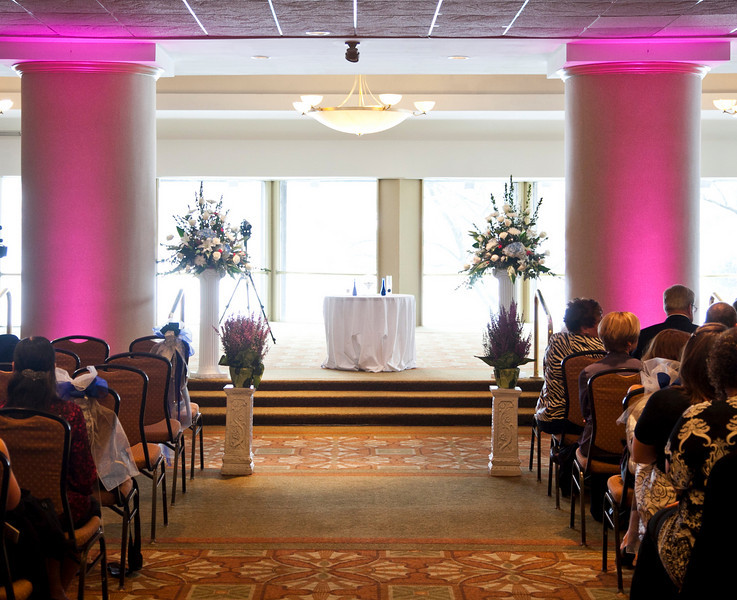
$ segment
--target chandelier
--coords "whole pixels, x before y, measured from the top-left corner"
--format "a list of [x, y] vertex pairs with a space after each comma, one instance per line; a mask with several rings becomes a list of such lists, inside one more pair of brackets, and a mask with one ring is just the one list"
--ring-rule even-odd
[[[414, 103], [415, 111], [395, 107], [403, 97], [398, 94], [380, 94], [378, 100], [371, 92], [363, 76], [358, 74], [349, 93], [341, 103], [332, 107], [320, 107], [323, 97], [318, 95], [302, 95], [299, 102], [293, 102], [295, 110], [316, 120], [329, 128], [346, 133], [361, 135], [384, 131], [399, 124], [411, 116], [425, 115], [434, 108], [435, 101], [419, 101]], [[357, 104], [347, 105], [353, 95], [357, 95]]]
[[712, 101], [716, 108], [727, 114], [733, 115], [737, 115], [737, 100], [733, 99], [719, 99]]

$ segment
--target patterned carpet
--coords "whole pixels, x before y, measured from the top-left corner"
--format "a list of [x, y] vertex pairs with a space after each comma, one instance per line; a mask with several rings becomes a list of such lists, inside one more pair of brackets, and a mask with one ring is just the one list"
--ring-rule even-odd
[[[614, 600], [617, 596], [612, 554], [610, 571], [601, 573], [600, 542], [593, 533], [589, 548], [576, 543], [576, 533], [551, 531], [546, 539], [527, 539], [522, 531], [516, 539], [407, 540], [366, 540], [328, 537], [308, 540], [213, 537], [207, 524], [202, 524], [186, 537], [168, 537], [164, 528], [156, 544], [143, 543], [144, 568], [127, 580], [125, 590], [117, 590], [117, 581], [110, 581], [110, 599], [117, 600], [146, 598], [154, 600], [210, 599], [288, 600], [408, 600], [565, 599]], [[484, 428], [412, 428], [409, 432], [388, 428], [337, 427], [332, 428], [260, 427], [255, 432], [253, 445], [256, 475], [319, 482], [318, 476], [355, 474], [383, 477], [400, 475], [429, 478], [432, 482], [444, 477], [488, 478], [489, 432]], [[187, 503], [196, 502], [219, 477], [224, 429], [211, 427], [206, 434], [206, 470], [190, 483], [191, 489], [171, 513], [174, 519]], [[564, 517], [552, 508], [554, 500], [545, 498], [544, 484], [534, 484], [534, 474], [524, 469], [522, 479], [560, 521]], [[99, 576], [93, 573], [88, 580], [88, 598], [99, 598]], [[119, 543], [112, 526], [108, 534], [109, 555], [115, 560]], [[521, 457], [529, 451], [529, 430], [520, 429]], [[214, 513], [213, 518], [227, 521], [230, 515]], [[253, 482], [252, 478], [235, 478], [240, 481]], [[631, 572], [625, 571], [627, 587]], [[533, 510], [526, 506], [514, 510]], [[205, 496], [213, 504], [216, 498]]]

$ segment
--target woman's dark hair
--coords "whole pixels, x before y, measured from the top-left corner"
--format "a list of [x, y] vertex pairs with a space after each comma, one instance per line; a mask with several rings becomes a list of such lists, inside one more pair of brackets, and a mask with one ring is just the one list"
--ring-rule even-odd
[[708, 323], [696, 329], [687, 342], [683, 351], [679, 373], [682, 387], [687, 393], [694, 404], [715, 398], [716, 394], [715, 388], [710, 381], [707, 365], [710, 352], [720, 335], [727, 329], [722, 323]]
[[11, 407], [23, 407], [44, 410], [48, 410], [53, 399], [57, 397], [55, 371], [55, 350], [48, 339], [40, 336], [21, 339], [15, 347], [13, 358], [14, 366], [13, 374], [8, 385], [8, 398], [6, 406]]
[[680, 361], [684, 347], [690, 338], [690, 334], [684, 331], [673, 329], [666, 329], [661, 331], [652, 339], [642, 357], [642, 361], [654, 358], [662, 358], [676, 361]]
[[708, 373], [709, 379], [715, 390], [715, 397], [719, 399], [726, 399], [728, 389], [733, 390], [737, 389], [737, 328], [728, 328], [716, 338], [711, 348], [708, 359]]
[[601, 319], [603, 314], [602, 309], [598, 302], [592, 299], [584, 298], [578, 298], [571, 300], [568, 304], [564, 316], [564, 322], [569, 333], [580, 333], [582, 328], [596, 327]]

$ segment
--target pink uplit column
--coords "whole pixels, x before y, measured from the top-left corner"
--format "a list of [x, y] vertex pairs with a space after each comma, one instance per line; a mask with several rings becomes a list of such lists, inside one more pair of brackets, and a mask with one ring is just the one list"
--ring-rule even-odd
[[154, 307], [156, 242], [155, 227], [155, 84], [158, 71], [151, 67], [127, 63], [63, 62], [27, 62], [16, 66], [22, 77], [22, 96], [23, 274], [23, 335], [43, 335], [50, 338], [75, 334], [95, 335], [109, 341], [112, 352], [126, 351], [130, 340], [150, 333], [155, 318]]
[[605, 311], [633, 311], [645, 326], [663, 321], [662, 291], [677, 282], [698, 291], [701, 80], [706, 70], [702, 66], [680, 62], [632, 62], [577, 65], [563, 70], [566, 87], [566, 269], [568, 297], [592, 297], [600, 302]]

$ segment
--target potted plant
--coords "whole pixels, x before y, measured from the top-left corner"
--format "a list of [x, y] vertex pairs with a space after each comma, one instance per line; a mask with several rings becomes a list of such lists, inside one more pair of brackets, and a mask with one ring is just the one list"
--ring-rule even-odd
[[232, 382], [234, 387], [252, 387], [257, 388], [261, 380], [264, 370], [263, 360], [268, 351], [269, 324], [260, 316], [256, 317], [252, 314], [247, 316], [241, 315], [234, 315], [225, 320], [221, 328], [220, 335], [224, 353], [218, 364], [229, 367]]
[[520, 366], [534, 361], [527, 357], [531, 347], [531, 335], [525, 336], [523, 332], [523, 323], [518, 317], [516, 303], [512, 302], [508, 311], [503, 306], [497, 315], [492, 314], [483, 335], [483, 347], [486, 354], [477, 357], [493, 368], [497, 385], [501, 388], [513, 389], [516, 385], [519, 377]]

